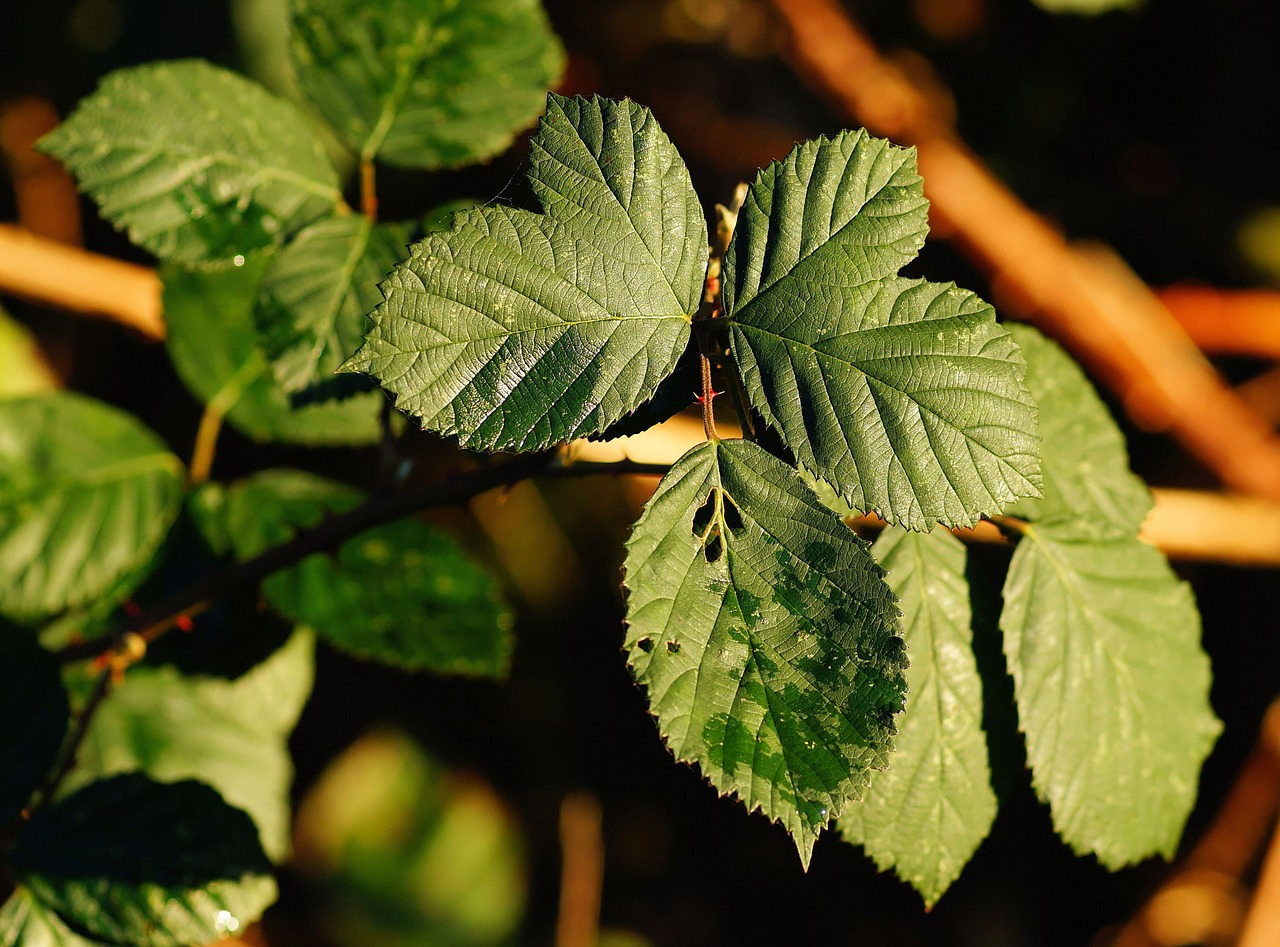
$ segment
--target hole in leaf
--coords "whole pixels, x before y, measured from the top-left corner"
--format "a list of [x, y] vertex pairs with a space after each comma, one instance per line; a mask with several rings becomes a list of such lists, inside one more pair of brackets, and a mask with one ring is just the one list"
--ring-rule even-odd
[[742, 529], [743, 523], [740, 512], [729, 494], [723, 493], [723, 516], [724, 521], [729, 530], [735, 532]]
[[640, 650], [647, 653], [652, 651], [653, 645], [652, 639], [648, 637], [640, 638], [636, 643]]
[[668, 653], [673, 654], [679, 653], [681, 645], [679, 641], [673, 640], [669, 640], [666, 644]]
[[722, 554], [723, 550], [723, 546], [720, 532], [717, 526], [713, 533], [704, 545], [703, 553], [707, 561], [711, 563], [718, 561]]
[[715, 507], [715, 490], [713, 489], [704, 503], [694, 514], [692, 526], [693, 534], [700, 539], [705, 535], [714, 515]]

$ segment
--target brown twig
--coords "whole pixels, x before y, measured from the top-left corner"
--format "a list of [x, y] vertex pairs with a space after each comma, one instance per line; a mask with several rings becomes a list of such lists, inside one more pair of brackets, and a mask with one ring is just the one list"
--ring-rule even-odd
[[597, 947], [599, 936], [599, 919], [604, 870], [604, 847], [601, 832], [602, 815], [599, 803], [594, 797], [584, 792], [576, 792], [565, 796], [560, 813], [560, 835], [562, 854], [561, 890], [555, 942], [555, 947]]
[[376, 190], [376, 168], [372, 159], [362, 159], [360, 163], [360, 186], [361, 212], [376, 224], [378, 211], [378, 202]]
[[924, 95], [878, 51], [835, 0], [771, 0], [792, 32], [789, 59], [806, 80], [841, 112], [877, 133], [916, 145], [927, 196], [932, 200], [934, 232], [952, 240], [991, 275], [993, 293], [1006, 314], [1033, 321], [1059, 340], [1120, 396], [1127, 410], [1142, 426], [1170, 433], [1232, 489], [1280, 499], [1280, 439], [1233, 394], [1155, 296], [1112, 253], [1070, 247], [1059, 232], [1021, 203], [941, 121]]
[[1198, 286], [1172, 286], [1158, 292], [1162, 304], [1168, 309], [1200, 348], [1207, 353], [1253, 357], [1280, 361], [1280, 292], [1272, 290], [1227, 290]]
[[104, 317], [131, 327], [148, 339], [159, 340], [166, 334], [161, 313], [161, 283], [154, 270], [64, 245], [56, 241], [36, 236], [11, 225], [0, 225], [0, 291], [81, 313]]

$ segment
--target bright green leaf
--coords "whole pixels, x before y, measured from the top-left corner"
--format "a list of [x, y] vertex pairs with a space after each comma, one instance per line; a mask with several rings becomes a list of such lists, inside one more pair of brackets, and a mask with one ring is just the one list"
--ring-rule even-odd
[[159, 257], [189, 263], [224, 263], [260, 247], [279, 244], [292, 232], [343, 203], [337, 175], [326, 155], [322, 138], [302, 112], [247, 79], [198, 59], [145, 65], [112, 72], [60, 127], [40, 141], [40, 148], [66, 164], [106, 217], [138, 244]]
[[193, 781], [159, 784], [140, 774], [126, 774], [97, 782], [39, 812], [22, 831], [10, 857], [15, 876], [42, 905], [53, 910], [76, 931], [110, 942], [146, 947], [207, 944], [256, 919], [276, 897], [276, 885], [249, 816], [225, 803], [210, 787]]
[[289, 395], [276, 383], [264, 354], [257, 344], [252, 315], [268, 257], [254, 254], [242, 266], [221, 271], [189, 270], [172, 264], [162, 267], [168, 352], [179, 375], [195, 396], [248, 436], [260, 441], [272, 440], [309, 445], [361, 445], [375, 442], [381, 434], [377, 418], [381, 395], [372, 391], [345, 400], [292, 408]]
[[990, 306], [952, 284], [933, 284], [893, 276], [924, 244], [927, 211], [912, 149], [901, 149], [858, 130], [799, 144], [786, 159], [762, 170], [748, 191], [725, 262], [723, 299], [732, 349], [752, 403], [802, 464], [833, 485], [857, 510], [878, 512], [889, 521], [924, 531], [933, 521], [968, 526], [1018, 497], [1037, 495], [1039, 482], [1035, 408], [1023, 382], [1024, 362]]
[[626, 646], [636, 678], [644, 687], [666, 743], [678, 759], [697, 763], [715, 786], [786, 826], [806, 866], [818, 832], [866, 787], [871, 769], [885, 766], [905, 689], [903, 652], [894, 597], [864, 543], [814, 496], [793, 470], [749, 441], [706, 441], [683, 456], [664, 477], [630, 536], [625, 569], [629, 592]]
[[400, 259], [408, 240], [409, 226], [401, 225], [374, 226], [363, 214], [325, 219], [305, 229], [270, 262], [263, 277], [255, 319], [265, 353], [281, 388], [292, 393], [332, 379], [337, 367], [358, 349], [366, 327], [366, 315], [383, 299], [376, 285]]
[[1043, 499], [1024, 499], [1006, 510], [1007, 514], [1046, 524], [1060, 524], [1057, 535], [1069, 520], [1085, 534], [1101, 538], [1136, 534], [1152, 505], [1150, 490], [1130, 471], [1123, 435], [1078, 365], [1057, 345], [1029, 326], [1015, 325], [1009, 328], [1027, 360], [1027, 384], [1039, 407], [1042, 444]]
[[183, 486], [182, 465], [157, 437], [132, 416], [77, 394], [59, 392], [0, 402], [0, 613], [17, 620], [33, 620], [94, 600], [126, 576], [144, 568], [155, 554], [179, 511]]
[[541, 111], [548, 88], [556, 82], [563, 68], [564, 54], [537, 0], [390, 0], [375, 5], [356, 0], [294, 0], [291, 49], [301, 88], [361, 157], [406, 167], [435, 168], [485, 160], [508, 147], [517, 131], [530, 125]]
[[1209, 704], [1210, 666], [1200, 646], [1200, 621], [1190, 588], [1175, 577], [1161, 553], [1134, 538], [1082, 539], [1070, 529], [1061, 537], [1052, 526], [1029, 526], [1015, 551], [1004, 589], [1005, 606], [1000, 623], [1036, 793], [1049, 804], [1056, 829], [1077, 853], [1093, 853], [1112, 870], [1158, 853], [1171, 858], [1197, 793], [1199, 771], [1221, 728]]
[[[291, 619], [308, 625], [332, 644], [354, 654], [397, 665], [465, 675], [494, 676], [505, 674], [512, 650], [511, 616], [492, 578], [442, 532], [410, 517], [368, 530], [344, 543], [335, 555], [317, 554], [268, 578], [262, 586], [268, 602]], [[362, 498], [358, 491], [297, 470], [267, 470], [232, 486], [227, 492], [225, 519], [237, 556], [246, 559], [269, 547], [290, 540], [298, 527], [317, 525], [326, 515], [354, 507]]]
[[905, 673], [909, 692], [887, 771], [874, 774], [863, 801], [846, 806], [837, 826], [848, 841], [862, 845], [882, 870], [891, 868], [919, 891], [927, 906], [934, 904], [954, 881], [991, 828], [998, 805], [991, 784], [985, 736], [982, 727], [982, 684], [972, 649], [965, 548], [954, 536], [940, 529], [924, 535], [890, 527], [871, 548], [899, 599], [903, 614], [903, 634], [911, 664]]
[[29, 330], [0, 307], [0, 397], [28, 395], [60, 388], [59, 380], [45, 359], [40, 347]]
[[119, 773], [141, 770], [160, 783], [194, 778], [215, 788], [228, 803], [247, 812], [259, 827], [264, 850], [277, 862], [288, 856], [293, 768], [286, 741], [312, 688], [314, 639], [308, 631], [297, 631], [288, 643], [262, 663], [236, 680], [182, 675], [172, 667], [136, 667], [98, 708], [64, 788], [71, 791], [93, 780]]
[[522, 841], [513, 815], [492, 790], [473, 775], [451, 772], [401, 733], [377, 731], [364, 735], [330, 764], [298, 809], [298, 870], [319, 884], [325, 931], [333, 944], [357, 947], [492, 947], [508, 944], [522, 917], [527, 885]]
[[455, 214], [452, 231], [428, 235], [381, 286], [386, 300], [376, 311], [364, 345], [344, 368], [369, 374], [397, 398], [397, 406], [439, 433], [458, 434], [462, 445], [478, 448], [531, 450], [599, 431], [648, 400], [684, 351], [706, 270], [706, 224], [684, 164], [648, 110], [628, 101], [552, 97], [532, 144], [530, 183], [546, 213], [540, 215], [500, 204]]
[[67, 731], [69, 719], [68, 696], [62, 684], [56, 659], [37, 644], [33, 636], [20, 629], [0, 626], [0, 666], [5, 672], [5, 685], [0, 690], [0, 828], [7, 826], [25, 805], [52, 767]]
[[42, 905], [26, 889], [18, 889], [0, 908], [0, 947], [98, 947], [101, 941], [90, 941], [72, 932], [56, 914]]

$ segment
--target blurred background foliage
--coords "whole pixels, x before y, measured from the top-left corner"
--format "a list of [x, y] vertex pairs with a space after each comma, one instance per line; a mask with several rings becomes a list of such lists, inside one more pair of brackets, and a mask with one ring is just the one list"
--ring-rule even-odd
[[[1017, 761], [995, 759], [1007, 798], [993, 832], [956, 885], [927, 916], [914, 893], [832, 836], [820, 841], [806, 877], [784, 832], [718, 798], [691, 768], [672, 765], [620, 655], [622, 540], [652, 482], [588, 480], [522, 486], [433, 518], [499, 568], [519, 617], [511, 680], [500, 683], [405, 674], [320, 649], [315, 690], [294, 736], [298, 863], [283, 876], [283, 897], [254, 936], [273, 945], [547, 944], [553, 939], [559, 893], [561, 799], [579, 789], [600, 800], [606, 860], [601, 918], [613, 944], [1075, 945], [1099, 942], [1142, 905], [1168, 869], [1155, 861], [1112, 875], [1060, 844]], [[1154, 0], [1091, 16], [1055, 15], [1027, 0], [857, 0], [847, 5], [877, 43], [934, 95], [965, 139], [1027, 203], [1073, 235], [1107, 240], [1153, 285], [1194, 281], [1227, 288], [1280, 283], [1280, 6], [1270, 0]], [[546, 0], [550, 17], [571, 55], [562, 91], [627, 96], [651, 107], [690, 165], [695, 186], [709, 206], [795, 142], [841, 126], [777, 55], [784, 37], [775, 13], [761, 0]], [[152, 60], [199, 56], [245, 71], [286, 95], [291, 81], [283, 54], [284, 0], [45, 0], [7, 5], [0, 17], [0, 115], [30, 114], [13, 106], [36, 96], [64, 115], [108, 70]], [[114, 326], [10, 301], [16, 321], [0, 321], [0, 387], [33, 389], [55, 380], [134, 411], [186, 456], [200, 413], [159, 347]], [[1280, 588], [1271, 572], [1200, 565], [1182, 570], [1198, 591], [1215, 672], [1214, 704], [1227, 729], [1207, 765], [1188, 841], [1207, 823], [1248, 752], [1278, 679]], [[448, 200], [528, 200], [518, 178], [526, 153], [524, 140], [489, 165], [428, 175], [385, 170], [378, 191], [387, 219], [414, 217]], [[269, 465], [303, 466], [363, 486], [372, 466], [361, 451], [257, 445], [228, 429], [215, 473], [232, 479]], [[1212, 479], [1166, 440], [1129, 430], [1135, 468], [1154, 483], [1205, 487]], [[85, 203], [80, 220], [53, 205], [45, 224], [103, 254], [148, 262]], [[948, 245], [932, 242], [910, 272], [983, 290], [983, 278]], [[0, 120], [8, 177], [27, 173], [22, 122]], [[457, 461], [449, 445], [423, 437], [419, 466], [444, 477]], [[20, 217], [11, 180], [0, 186], [0, 221]], [[1244, 359], [1219, 363], [1237, 381], [1264, 366]], [[977, 567], [1000, 565], [1001, 550], [980, 550]], [[246, 606], [235, 620], [267, 622]]]

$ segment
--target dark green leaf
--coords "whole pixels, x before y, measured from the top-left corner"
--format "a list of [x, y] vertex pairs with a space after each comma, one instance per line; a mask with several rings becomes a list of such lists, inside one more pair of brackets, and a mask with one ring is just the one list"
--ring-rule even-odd
[[890, 527], [871, 548], [901, 603], [905, 641], [911, 663], [906, 673], [909, 694], [887, 771], [874, 774], [863, 801], [845, 807], [837, 826], [847, 840], [862, 845], [881, 869], [891, 868], [919, 891], [927, 906], [933, 905], [954, 881], [991, 828], [998, 802], [992, 789], [983, 727], [982, 684], [972, 649], [965, 548], [955, 537], [940, 529], [924, 535]]
[[[368, 530], [343, 544], [335, 555], [318, 554], [265, 580], [263, 587], [267, 600], [285, 616], [314, 628], [322, 637], [346, 651], [392, 664], [449, 673], [486, 676], [505, 674], [512, 653], [511, 616], [490, 576], [443, 533], [410, 517]], [[226, 522], [237, 556], [244, 559], [291, 538], [297, 527], [315, 525], [327, 514], [355, 506], [361, 499], [360, 492], [300, 471], [270, 470], [233, 485], [226, 497]]]
[[541, 111], [548, 88], [556, 82], [563, 68], [564, 54], [537, 0], [468, 0], [459, 3], [436, 0], [391, 0], [372, 5], [359, 0], [294, 0], [291, 51], [301, 89], [362, 158], [406, 167], [437, 168], [487, 159], [508, 147], [517, 131], [530, 125]]
[[100, 777], [140, 770], [162, 783], [194, 778], [215, 788], [229, 804], [246, 811], [256, 822], [264, 849], [277, 862], [289, 852], [290, 792], [293, 768], [286, 741], [312, 688], [314, 637], [307, 631], [297, 631], [290, 641], [264, 662], [236, 680], [186, 676], [170, 667], [136, 667], [98, 708], [64, 789], [73, 790]]
[[692, 340], [672, 371], [659, 385], [653, 397], [600, 433], [591, 435], [590, 440], [605, 441], [621, 437], [633, 436], [666, 421], [692, 404], [696, 399], [701, 386], [700, 362], [696, 341]]
[[258, 254], [247, 258], [242, 266], [221, 271], [189, 270], [172, 264], [162, 267], [168, 352], [180, 377], [197, 398], [217, 411], [242, 432], [259, 441], [272, 440], [309, 445], [361, 445], [375, 442], [381, 434], [376, 415], [383, 396], [372, 392], [341, 401], [292, 408], [289, 395], [275, 382], [263, 352], [257, 345], [252, 315], [268, 256]]
[[1136, 535], [1152, 505], [1150, 492], [1144, 483], [1130, 471], [1123, 435], [1078, 365], [1060, 347], [1029, 326], [1014, 325], [1009, 328], [1027, 360], [1027, 384], [1039, 407], [1042, 444], [1043, 499], [1025, 499], [1006, 510], [1007, 514], [1054, 526], [1058, 536], [1069, 522], [1084, 535], [1106, 538]]
[[374, 226], [363, 214], [325, 219], [306, 228], [270, 262], [263, 277], [255, 320], [265, 354], [272, 365], [277, 382], [286, 392], [297, 392], [334, 379], [334, 372], [359, 346], [365, 330], [367, 313], [383, 299], [376, 286], [402, 256], [410, 233], [407, 225]]
[[69, 717], [68, 696], [62, 684], [56, 659], [37, 644], [33, 636], [20, 629], [0, 626], [0, 664], [5, 676], [4, 686], [0, 690], [0, 831], [12, 821], [51, 769], [67, 732]]
[[851, 801], [861, 796], [872, 769], [884, 766], [891, 748], [895, 714], [903, 707], [905, 662], [894, 597], [865, 545], [835, 514], [825, 508], [791, 469], [749, 441], [707, 441], [686, 454], [667, 472], [628, 541], [625, 582], [629, 590], [626, 646], [636, 679], [644, 686], [665, 741], [678, 759], [697, 763], [714, 785], [783, 824], [792, 834], [806, 866], [817, 833]]
[[1134, 538], [1082, 539], [1070, 528], [1060, 536], [1054, 526], [1030, 526], [1016, 548], [1006, 582], [1001, 627], [1036, 791], [1049, 804], [1057, 831], [1077, 853], [1093, 853], [1112, 870], [1158, 853], [1171, 858], [1197, 792], [1199, 770], [1221, 728], [1208, 702], [1211, 667], [1200, 645], [1200, 621], [1190, 588], [1175, 577], [1161, 553]]
[[276, 897], [276, 886], [250, 817], [226, 804], [210, 787], [191, 781], [159, 785], [141, 774], [127, 774], [96, 782], [37, 814], [23, 830], [12, 853], [11, 865], [17, 878], [43, 906], [53, 909], [77, 932], [110, 942], [146, 947], [207, 944], [256, 919]]
[[552, 97], [532, 144], [530, 183], [546, 213], [540, 215], [500, 204], [456, 214], [449, 233], [429, 234], [381, 286], [386, 300], [376, 311], [364, 345], [344, 368], [373, 375], [425, 428], [458, 436], [464, 445], [477, 448], [531, 450], [602, 430], [650, 398], [684, 352], [706, 269], [706, 223], [683, 162], [648, 110], [628, 101]]
[[0, 613], [25, 622], [89, 602], [113, 588], [121, 579], [145, 568], [159, 547], [179, 510], [183, 486], [183, 466], [156, 436], [130, 415], [76, 394], [61, 392], [0, 402]]
[[101, 941], [90, 941], [72, 932], [55, 913], [43, 906], [24, 889], [18, 889], [0, 908], [0, 947], [98, 947]]
[[188, 263], [226, 263], [257, 248], [278, 244], [294, 231], [343, 203], [338, 180], [315, 128], [297, 108], [242, 77], [197, 59], [144, 65], [111, 73], [62, 125], [40, 142], [41, 149], [63, 161], [97, 202], [102, 213], [135, 242], [158, 256]]
[[957, 286], [896, 278], [896, 270], [914, 257], [926, 234], [926, 209], [913, 151], [854, 131], [801, 144], [785, 159], [762, 170], [749, 190], [725, 261], [724, 310], [730, 321], [730, 341], [752, 403], [801, 464], [828, 481], [858, 510], [878, 512], [889, 521], [922, 531], [936, 520], [949, 525], [970, 525], [1020, 496], [1038, 495], [1039, 478], [1035, 408], [1023, 382], [1024, 362], [989, 305]]

